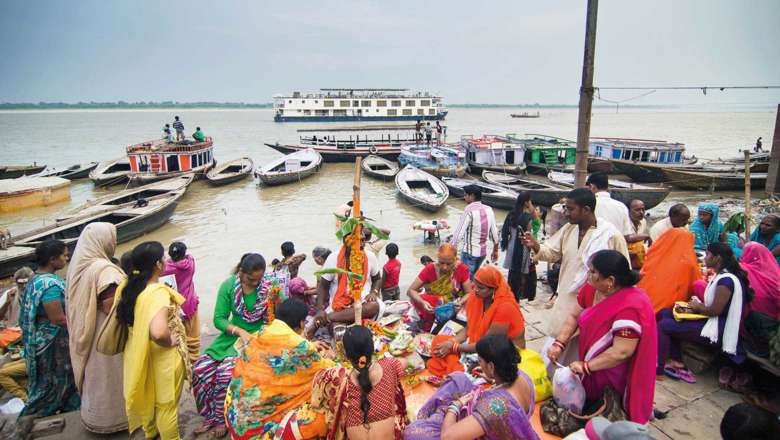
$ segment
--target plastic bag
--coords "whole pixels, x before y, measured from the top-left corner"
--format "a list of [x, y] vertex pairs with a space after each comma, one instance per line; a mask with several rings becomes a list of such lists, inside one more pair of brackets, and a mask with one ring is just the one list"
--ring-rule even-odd
[[553, 398], [558, 406], [569, 410], [576, 414], [581, 414], [586, 398], [586, 394], [580, 378], [567, 367], [563, 367], [556, 370], [553, 379]]
[[527, 374], [531, 379], [533, 383], [535, 394], [535, 402], [540, 402], [548, 399], [553, 393], [552, 383], [547, 374], [547, 370], [540, 354], [530, 349], [520, 349], [521, 362], [517, 367]]

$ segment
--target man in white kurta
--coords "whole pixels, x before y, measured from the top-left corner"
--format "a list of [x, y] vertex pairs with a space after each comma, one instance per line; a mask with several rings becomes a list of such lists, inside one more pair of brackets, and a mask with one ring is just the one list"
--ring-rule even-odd
[[624, 235], [629, 235], [634, 233], [633, 225], [630, 219], [628, 207], [623, 203], [617, 200], [612, 199], [608, 189], [609, 183], [607, 175], [602, 173], [595, 173], [588, 176], [587, 184], [596, 197], [596, 201], [595, 216], [610, 222], [616, 229]]
[[688, 222], [690, 219], [690, 211], [685, 204], [674, 204], [669, 211], [669, 216], [655, 223], [650, 229], [649, 234], [651, 241], [655, 241], [665, 232], [670, 229], [677, 227], [687, 228]]

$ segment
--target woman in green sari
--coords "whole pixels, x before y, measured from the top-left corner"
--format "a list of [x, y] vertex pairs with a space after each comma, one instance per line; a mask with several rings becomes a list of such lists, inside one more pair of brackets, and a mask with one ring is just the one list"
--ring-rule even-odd
[[20, 317], [20, 324], [23, 334], [23, 344], [27, 359], [26, 363], [28, 378], [28, 401], [19, 416], [45, 417], [61, 412], [73, 411], [80, 408], [80, 398], [75, 383], [69, 352], [69, 341], [65, 308], [65, 281], [54, 273], [67, 265], [69, 252], [65, 244], [58, 240], [46, 240], [35, 249], [38, 268], [34, 276], [28, 283], [22, 302]]

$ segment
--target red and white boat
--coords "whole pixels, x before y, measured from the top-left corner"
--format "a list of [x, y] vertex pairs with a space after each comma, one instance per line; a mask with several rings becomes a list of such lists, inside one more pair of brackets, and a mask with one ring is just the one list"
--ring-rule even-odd
[[189, 173], [195, 173], [197, 179], [203, 176], [216, 164], [213, 155], [213, 139], [207, 136], [204, 142], [169, 142], [164, 139], [148, 141], [133, 145], [126, 148], [127, 155], [131, 170], [129, 176], [130, 182], [137, 185], [149, 183]]

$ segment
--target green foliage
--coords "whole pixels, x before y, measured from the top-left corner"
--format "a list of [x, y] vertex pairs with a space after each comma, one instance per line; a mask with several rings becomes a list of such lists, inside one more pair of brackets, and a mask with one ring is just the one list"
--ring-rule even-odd
[[359, 274], [355, 273], [339, 268], [326, 268], [328, 269], [323, 269], [314, 273], [315, 276], [318, 276], [334, 274], [346, 274], [350, 279], [354, 278], [355, 279], [362, 280], [363, 276]]

